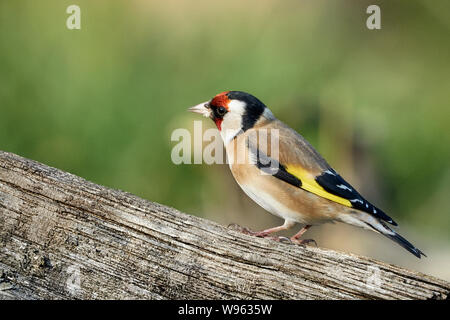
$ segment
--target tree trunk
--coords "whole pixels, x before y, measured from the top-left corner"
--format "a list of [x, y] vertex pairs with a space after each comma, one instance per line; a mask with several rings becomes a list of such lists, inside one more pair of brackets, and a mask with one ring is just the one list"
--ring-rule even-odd
[[207, 299], [449, 299], [450, 283], [429, 276], [363, 257], [319, 248], [291, 245], [245, 235], [204, 219], [189, 215], [168, 207], [141, 199], [131, 194], [97, 185], [70, 174], [12, 154], [0, 151], [0, 299]]

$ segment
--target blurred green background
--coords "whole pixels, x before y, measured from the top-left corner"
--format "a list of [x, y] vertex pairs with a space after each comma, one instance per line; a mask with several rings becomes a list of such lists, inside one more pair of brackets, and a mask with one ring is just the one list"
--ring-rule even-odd
[[[399, 222], [401, 233], [430, 256], [419, 261], [401, 248], [376, 234], [341, 225], [329, 225], [313, 228], [307, 237], [316, 239], [320, 246], [363, 254], [425, 272], [450, 280], [450, 25], [448, 1], [192, 1], [30, 0], [5, 0], [0, 2], [0, 148], [70, 172], [100, 184], [128, 191], [143, 197], [226, 225], [233, 222], [255, 229], [271, 227], [282, 222], [257, 206], [240, 191], [226, 165], [174, 165], [171, 161], [171, 132], [178, 127], [191, 129], [196, 118], [185, 109], [226, 90], [246, 91], [260, 98], [277, 116], [306, 137], [342, 175], [368, 198]], [[368, 30], [366, 7], [377, 3], [381, 8], [382, 30]], [[68, 30], [66, 8], [73, 3], [81, 7], [81, 30]], [[203, 128], [213, 128], [213, 123], [204, 118]]]

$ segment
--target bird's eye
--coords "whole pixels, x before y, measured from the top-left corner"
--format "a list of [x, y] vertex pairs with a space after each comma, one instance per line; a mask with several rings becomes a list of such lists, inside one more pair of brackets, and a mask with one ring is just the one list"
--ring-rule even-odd
[[222, 106], [217, 108], [217, 113], [221, 116], [223, 116], [227, 111], [225, 107]]

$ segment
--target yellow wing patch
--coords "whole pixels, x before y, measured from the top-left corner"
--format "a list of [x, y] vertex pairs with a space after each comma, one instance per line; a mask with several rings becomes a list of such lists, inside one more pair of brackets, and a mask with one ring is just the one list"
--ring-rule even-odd
[[315, 181], [315, 177], [305, 169], [299, 166], [286, 166], [286, 171], [291, 174], [298, 178], [302, 183], [301, 188], [305, 190], [327, 199], [349, 207], [353, 207], [350, 201], [341, 197], [335, 195], [328, 192]]

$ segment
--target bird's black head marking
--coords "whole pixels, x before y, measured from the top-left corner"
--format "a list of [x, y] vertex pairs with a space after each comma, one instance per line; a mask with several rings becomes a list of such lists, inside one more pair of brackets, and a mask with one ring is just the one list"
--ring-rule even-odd
[[253, 127], [260, 117], [265, 111], [266, 107], [261, 101], [254, 96], [250, 94], [240, 91], [230, 91], [225, 95], [231, 100], [237, 100], [241, 101], [245, 103], [245, 111], [243, 115], [242, 122], [242, 130], [245, 131]]

